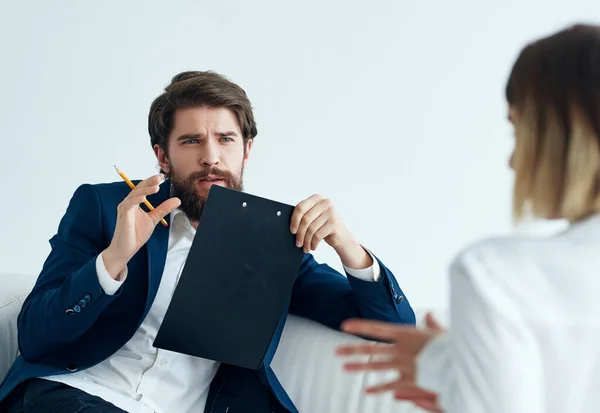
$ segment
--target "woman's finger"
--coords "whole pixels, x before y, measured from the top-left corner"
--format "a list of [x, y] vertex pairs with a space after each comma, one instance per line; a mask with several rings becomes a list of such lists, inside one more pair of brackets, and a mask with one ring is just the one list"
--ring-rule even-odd
[[428, 333], [420, 330], [414, 327], [410, 327], [391, 323], [371, 320], [357, 319], [346, 320], [342, 325], [342, 330], [349, 333], [386, 341], [393, 341], [401, 343], [416, 340], [422, 340], [424, 336], [428, 336]]
[[344, 356], [359, 355], [389, 355], [397, 353], [396, 349], [393, 345], [383, 344], [352, 344], [348, 345], [344, 345], [337, 348], [336, 353], [338, 355]]

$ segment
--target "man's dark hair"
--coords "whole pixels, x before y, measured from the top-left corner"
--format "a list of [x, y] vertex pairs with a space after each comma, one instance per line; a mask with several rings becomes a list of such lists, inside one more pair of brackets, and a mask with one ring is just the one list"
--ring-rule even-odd
[[227, 108], [234, 113], [241, 131], [244, 142], [254, 138], [257, 134], [257, 127], [255, 122], [251, 103], [243, 89], [220, 74], [210, 71], [187, 71], [175, 75], [162, 94], [154, 100], [149, 111], [148, 126], [152, 148], [156, 143], [168, 154], [168, 138], [173, 129], [174, 123], [174, 116], [177, 109], [196, 107]]

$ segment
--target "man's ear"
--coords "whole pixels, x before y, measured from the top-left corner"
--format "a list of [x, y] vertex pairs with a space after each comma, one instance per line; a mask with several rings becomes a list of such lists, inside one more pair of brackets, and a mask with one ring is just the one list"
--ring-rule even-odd
[[171, 172], [170, 171], [170, 166], [167, 154], [165, 152], [158, 144], [155, 144], [153, 148], [160, 167], [163, 172], [167, 173]]
[[248, 139], [244, 144], [244, 153], [243, 162], [244, 166], [245, 166], [249, 158], [250, 152], [252, 148], [253, 144], [253, 139]]

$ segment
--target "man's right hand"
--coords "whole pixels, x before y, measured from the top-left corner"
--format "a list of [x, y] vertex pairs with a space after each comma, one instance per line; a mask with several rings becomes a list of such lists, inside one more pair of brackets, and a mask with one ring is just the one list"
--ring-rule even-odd
[[118, 211], [115, 231], [110, 245], [102, 254], [104, 264], [111, 277], [116, 280], [129, 261], [148, 240], [161, 219], [179, 206], [181, 202], [178, 198], [170, 198], [148, 213], [141, 209], [140, 204], [144, 202], [147, 196], [158, 192], [163, 178], [162, 173], [151, 177], [139, 183], [118, 206]]

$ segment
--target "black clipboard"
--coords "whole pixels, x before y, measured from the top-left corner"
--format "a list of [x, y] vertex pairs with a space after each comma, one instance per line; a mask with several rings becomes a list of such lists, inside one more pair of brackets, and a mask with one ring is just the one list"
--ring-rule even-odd
[[289, 205], [219, 186], [212, 185], [191, 248], [171, 301], [153, 344], [155, 347], [251, 369], [258, 369], [261, 365], [276, 328], [290, 299], [304, 254], [301, 248], [295, 246], [295, 237], [289, 229], [294, 207]]

